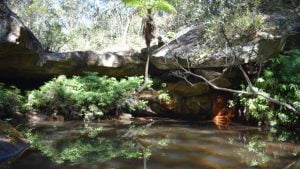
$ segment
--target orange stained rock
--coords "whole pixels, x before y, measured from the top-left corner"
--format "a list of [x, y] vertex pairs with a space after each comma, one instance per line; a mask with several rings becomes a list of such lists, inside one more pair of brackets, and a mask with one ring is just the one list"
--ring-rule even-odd
[[166, 101], [162, 102], [162, 105], [168, 110], [175, 110], [176, 106], [176, 104], [174, 100], [169, 100], [171, 101]]
[[219, 128], [223, 128], [228, 127], [231, 121], [231, 119], [235, 117], [235, 112], [233, 108], [229, 108], [228, 105], [229, 96], [225, 94], [218, 94], [218, 95], [214, 97], [213, 102], [212, 110], [213, 114], [213, 121], [218, 127]]

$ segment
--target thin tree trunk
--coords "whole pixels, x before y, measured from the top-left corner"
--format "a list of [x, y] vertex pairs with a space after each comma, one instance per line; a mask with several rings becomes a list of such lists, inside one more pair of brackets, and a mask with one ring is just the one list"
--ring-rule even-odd
[[131, 16], [127, 16], [127, 23], [125, 27], [125, 29], [123, 35], [123, 41], [125, 45], [127, 42], [127, 35], [129, 31], [130, 23], [131, 25], [132, 17]]
[[143, 82], [147, 83], [149, 80], [149, 72], [150, 56], [151, 56], [150, 51], [151, 42], [154, 37], [153, 32], [154, 34], [155, 27], [153, 18], [152, 13], [152, 9], [148, 9], [148, 12], [144, 27], [144, 36], [147, 47], [147, 59], [145, 69], [145, 81]]
[[144, 81], [146, 84], [149, 80], [149, 71], [150, 57], [150, 46], [147, 46], [147, 59], [145, 67], [145, 77]]

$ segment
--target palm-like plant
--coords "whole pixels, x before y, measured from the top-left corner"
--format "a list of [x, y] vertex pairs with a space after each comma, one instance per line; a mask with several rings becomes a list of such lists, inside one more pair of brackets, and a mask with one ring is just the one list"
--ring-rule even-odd
[[155, 36], [154, 37], [155, 26], [153, 16], [153, 11], [161, 11], [169, 13], [175, 13], [177, 12], [174, 6], [173, 6], [168, 2], [165, 0], [122, 0], [125, 4], [126, 5], [130, 7], [137, 8], [140, 15], [142, 15], [145, 19], [144, 18], [144, 23], [143, 32], [145, 41], [147, 46], [147, 50], [148, 54], [145, 69], [145, 83], [147, 83], [149, 78], [149, 73], [150, 51], [150, 46], [151, 42]]

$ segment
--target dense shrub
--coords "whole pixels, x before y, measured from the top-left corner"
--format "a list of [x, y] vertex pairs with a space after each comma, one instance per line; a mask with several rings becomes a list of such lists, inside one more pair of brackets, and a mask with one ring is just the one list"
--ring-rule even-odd
[[[266, 66], [261, 77], [255, 79], [255, 86], [259, 88], [262, 91], [267, 92], [271, 96], [283, 102], [285, 102], [291, 105], [300, 111], [300, 50], [291, 50], [293, 51], [286, 52], [271, 60]], [[283, 107], [271, 103], [263, 97], [247, 97], [240, 95], [238, 97], [243, 106], [245, 106], [246, 111], [250, 117], [255, 119], [262, 123], [269, 124], [273, 126], [280, 125], [293, 125], [297, 123], [299, 119], [299, 116], [288, 110]]]
[[20, 94], [20, 90], [14, 87], [6, 88], [5, 88], [3, 84], [0, 84], [0, 118], [9, 118], [11, 117], [22, 108], [23, 101], [23, 97]]
[[138, 99], [136, 95], [137, 90], [143, 84], [143, 77], [129, 77], [126, 79], [117, 80], [114, 78], [100, 77], [95, 74], [89, 74], [84, 77], [79, 77], [75, 76], [71, 78], [68, 78], [64, 76], [60, 76], [48, 82], [37, 90], [31, 91], [28, 95], [28, 100], [27, 105], [31, 111], [36, 111], [50, 115], [53, 114], [62, 115], [67, 118], [74, 119], [83, 118], [87, 120], [102, 116], [106, 113], [113, 111], [118, 111], [122, 109], [135, 110], [145, 108], [146, 102]]

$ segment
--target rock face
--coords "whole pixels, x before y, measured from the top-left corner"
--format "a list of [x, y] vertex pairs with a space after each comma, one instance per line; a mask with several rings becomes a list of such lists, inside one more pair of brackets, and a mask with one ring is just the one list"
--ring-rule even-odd
[[[0, 78], [11, 79], [48, 79], [61, 74], [70, 75], [79, 75], [87, 71], [92, 71], [97, 72], [101, 75], [105, 75], [121, 77], [136, 75], [143, 75], [144, 62], [139, 59], [139, 55], [135, 50], [119, 51], [103, 51], [99, 52], [83, 51], [60, 53], [46, 53], [39, 41], [35, 37], [30, 30], [27, 29], [17, 17], [7, 13], [4, 15], [0, 15]], [[0, 13], [4, 13], [1, 10]]]
[[0, 121], [0, 164], [5, 161], [17, 155], [27, 149], [29, 145], [24, 139], [21, 133], [20, 133], [15, 129], [8, 124], [4, 122]]
[[134, 50], [122, 51], [104, 51], [100, 52], [84, 51], [61, 53], [45, 53], [41, 45], [31, 32], [19, 22], [17, 18], [4, 16], [6, 17], [0, 17], [0, 77], [10, 79], [48, 79], [61, 74], [72, 75], [79, 75], [87, 71], [92, 71], [97, 72], [102, 75], [116, 76], [121, 77], [135, 75], [143, 75], [144, 63], [138, 58], [138, 54]]
[[94, 72], [98, 72], [100, 75], [104, 75], [121, 77], [137, 75], [142, 75], [143, 73], [144, 66], [143, 62], [139, 61], [136, 54], [132, 51], [106, 52], [96, 52], [86, 51], [82, 52], [80, 51], [76, 52], [60, 53], [44, 53], [41, 55], [27, 51], [27, 49], [20, 48], [11, 44], [6, 45], [1, 45], [2, 47], [6, 46], [6, 49], [12, 50], [17, 52], [10, 52], [10, 54], [0, 52], [0, 76], [3, 78], [10, 78], [15, 79], [19, 78], [26, 79], [47, 79], [63, 74], [71, 76], [72, 75], [80, 75], [87, 71]]
[[159, 69], [165, 70], [174, 69], [178, 69], [180, 65], [184, 67], [195, 68], [220, 67], [224, 67], [231, 66], [235, 64], [242, 64], [246, 63], [260, 59], [267, 58], [282, 51], [285, 43], [285, 37], [281, 36], [274, 36], [265, 32], [261, 32], [257, 34], [257, 38], [254, 42], [250, 42], [242, 47], [238, 46], [232, 48], [237, 54], [237, 58], [233, 60], [232, 53], [232, 49], [221, 49], [214, 51], [205, 52], [205, 48], [199, 45], [203, 32], [201, 27], [190, 27], [178, 33], [176, 37], [168, 43], [158, 49], [154, 50], [153, 55], [151, 59], [152, 64]]

